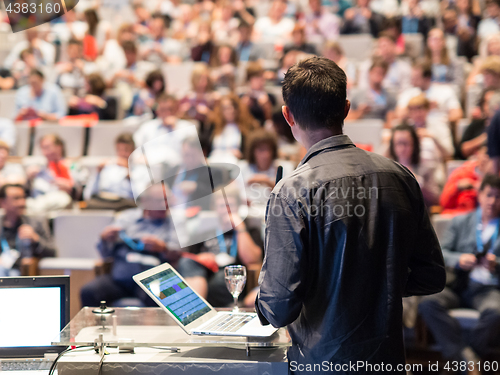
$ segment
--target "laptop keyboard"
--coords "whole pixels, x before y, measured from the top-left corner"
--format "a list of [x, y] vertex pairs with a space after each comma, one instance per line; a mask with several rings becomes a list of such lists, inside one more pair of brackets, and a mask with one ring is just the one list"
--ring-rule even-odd
[[243, 314], [232, 314], [228, 315], [224, 314], [216, 319], [209, 325], [203, 328], [203, 331], [231, 332], [235, 332], [237, 331], [254, 318], [254, 316]]
[[27, 359], [25, 360], [0, 360], [0, 371], [32, 371], [45, 370], [49, 370], [53, 361], [48, 360], [44, 359]]

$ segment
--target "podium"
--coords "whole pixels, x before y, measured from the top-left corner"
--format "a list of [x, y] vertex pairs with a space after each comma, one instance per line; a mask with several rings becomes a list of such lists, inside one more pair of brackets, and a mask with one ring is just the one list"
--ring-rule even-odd
[[196, 336], [187, 334], [160, 308], [117, 308], [110, 314], [96, 314], [92, 312], [93, 308], [85, 307], [70, 322], [53, 341], [51, 345], [66, 346], [76, 348], [62, 356], [57, 365], [58, 374], [97, 374], [101, 366], [107, 375], [120, 374], [233, 374], [240, 372], [244, 374], [288, 374], [286, 351], [291, 344], [285, 330], [281, 329], [271, 336], [264, 338], [257, 338], [222, 336]]

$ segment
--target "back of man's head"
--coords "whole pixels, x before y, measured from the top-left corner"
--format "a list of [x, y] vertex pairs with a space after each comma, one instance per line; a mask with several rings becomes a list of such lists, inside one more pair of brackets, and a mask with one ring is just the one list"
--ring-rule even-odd
[[300, 128], [311, 131], [325, 129], [340, 131], [345, 117], [346, 95], [346, 76], [343, 70], [334, 62], [328, 59], [320, 57], [312, 57], [299, 62], [290, 68], [286, 74], [283, 83], [283, 99]]

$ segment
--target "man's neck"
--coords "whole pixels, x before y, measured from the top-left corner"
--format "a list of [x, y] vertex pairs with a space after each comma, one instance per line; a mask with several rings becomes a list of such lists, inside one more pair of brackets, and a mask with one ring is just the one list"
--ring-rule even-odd
[[322, 129], [309, 133], [303, 140], [303, 146], [308, 150], [315, 144], [319, 142], [324, 139], [334, 136], [343, 134], [341, 133], [343, 132], [338, 132], [333, 130], [327, 129]]

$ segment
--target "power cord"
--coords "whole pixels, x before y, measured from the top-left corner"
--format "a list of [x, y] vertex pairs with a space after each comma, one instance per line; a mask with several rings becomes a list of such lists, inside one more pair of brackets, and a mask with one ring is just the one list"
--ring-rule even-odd
[[[80, 347], [73, 348], [71, 347], [62, 351], [56, 358], [52, 364], [49, 371], [49, 375], [53, 375], [56, 369], [57, 365], [58, 362], [63, 355], [71, 351], [89, 351], [94, 349], [94, 347], [92, 346], [78, 346]], [[83, 350], [77, 350], [79, 349], [85, 349]]]

